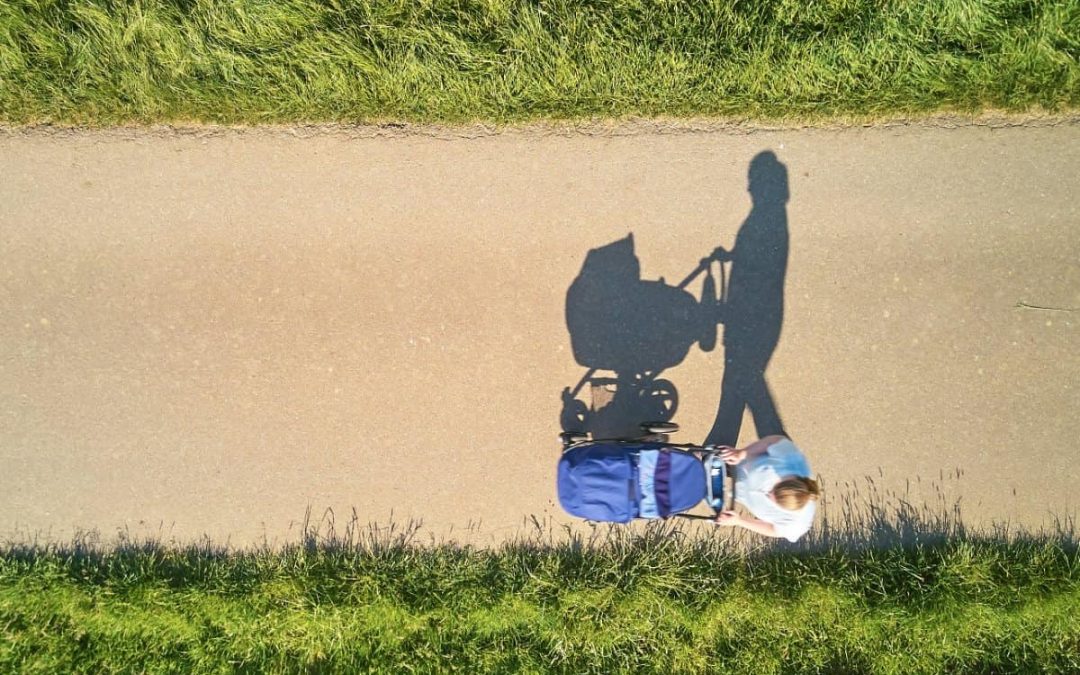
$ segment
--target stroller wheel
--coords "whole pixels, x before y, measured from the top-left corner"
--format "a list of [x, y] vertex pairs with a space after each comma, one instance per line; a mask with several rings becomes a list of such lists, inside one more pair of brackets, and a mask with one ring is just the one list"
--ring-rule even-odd
[[588, 436], [586, 433], [578, 431], [567, 431], [559, 434], [559, 437], [564, 447], [565, 448], [580, 442], [588, 440]]
[[643, 431], [652, 434], [670, 434], [678, 431], [679, 425], [672, 422], [647, 422], [640, 425]]

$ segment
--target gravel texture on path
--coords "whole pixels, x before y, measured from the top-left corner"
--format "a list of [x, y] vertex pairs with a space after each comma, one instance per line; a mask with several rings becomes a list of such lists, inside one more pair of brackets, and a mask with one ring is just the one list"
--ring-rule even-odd
[[[769, 357], [766, 389], [788, 433], [805, 450], [826, 491], [826, 512], [874, 501], [958, 509], [970, 526], [1004, 522], [1037, 528], [1076, 514], [1080, 399], [1080, 124], [918, 124], [836, 129], [646, 128], [637, 132], [317, 133], [240, 130], [4, 131], [0, 144], [0, 534], [64, 539], [76, 531], [155, 533], [187, 542], [202, 535], [236, 544], [292, 540], [306, 511], [383, 523], [422, 518], [425, 536], [491, 543], [517, 535], [535, 520], [556, 527], [569, 521], [557, 504], [554, 483], [563, 396], [588, 370], [572, 347], [565, 300], [590, 251], [633, 235], [633, 256], [622, 246], [606, 280], [642, 319], [596, 314], [574, 320], [647, 359], [700, 337], [702, 324], [667, 312], [665, 296], [718, 246], [758, 252], [768, 269], [735, 271], [731, 289], [781, 330], [777, 338], [745, 317], [737, 339]], [[712, 352], [695, 343], [659, 375], [678, 391], [678, 441], [700, 442], [714, 432], [725, 364], [723, 328]], [[790, 198], [755, 207], [747, 188], [750, 162], [770, 150], [786, 170]], [[722, 431], [753, 440], [753, 418]], [[700, 276], [685, 288], [697, 298]]]

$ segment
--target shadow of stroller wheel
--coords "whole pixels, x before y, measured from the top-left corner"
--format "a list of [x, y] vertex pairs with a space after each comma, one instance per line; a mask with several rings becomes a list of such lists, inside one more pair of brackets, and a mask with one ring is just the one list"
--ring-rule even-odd
[[674, 416], [678, 405], [678, 393], [673, 383], [665, 379], [657, 379], [650, 383], [639, 392], [642, 399], [642, 409], [648, 411], [647, 419], [652, 419], [658, 422], [666, 422]]
[[582, 401], [573, 397], [573, 396], [567, 388], [563, 393], [563, 406], [560, 416], [560, 425], [564, 431], [577, 431], [586, 428], [587, 419], [589, 414], [589, 407]]

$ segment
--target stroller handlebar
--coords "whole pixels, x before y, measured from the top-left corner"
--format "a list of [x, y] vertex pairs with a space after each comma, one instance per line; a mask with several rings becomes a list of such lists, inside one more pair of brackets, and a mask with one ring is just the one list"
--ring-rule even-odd
[[710, 265], [714, 262], [718, 262], [722, 264], [732, 259], [732, 254], [728, 250], [721, 246], [716, 248], [709, 256], [702, 258], [697, 267], [692, 270], [689, 275], [678, 284], [676, 288], [683, 289], [688, 285], [699, 275], [709, 269]]

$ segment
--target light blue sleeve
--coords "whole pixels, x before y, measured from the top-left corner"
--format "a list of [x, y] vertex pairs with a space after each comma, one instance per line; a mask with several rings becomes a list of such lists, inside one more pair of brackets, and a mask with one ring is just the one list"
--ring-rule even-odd
[[795, 475], [806, 477], [812, 476], [808, 462], [802, 452], [788, 439], [784, 439], [773, 444], [767, 450], [767, 454], [776, 461], [775, 468], [778, 475]]

